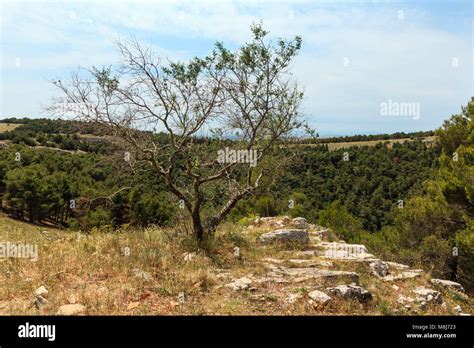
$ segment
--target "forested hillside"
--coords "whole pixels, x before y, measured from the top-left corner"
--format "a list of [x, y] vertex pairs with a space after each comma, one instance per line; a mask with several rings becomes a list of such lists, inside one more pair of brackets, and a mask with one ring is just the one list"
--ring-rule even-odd
[[[170, 203], [166, 190], [159, 196], [151, 195], [150, 185], [163, 186], [161, 179], [143, 170], [131, 170], [113, 141], [97, 126], [68, 121], [38, 119], [6, 119], [3, 123], [21, 123], [22, 125], [9, 132], [0, 133], [0, 138], [8, 145], [0, 152], [3, 207], [5, 211], [18, 218], [36, 222], [50, 221], [64, 225], [87, 229], [99, 225], [117, 226], [123, 223], [130, 223], [144, 225], [151, 223], [167, 224], [180, 211], [178, 202]], [[375, 231], [391, 221], [392, 209], [397, 206], [398, 200], [406, 198], [420, 187], [421, 182], [429, 175], [430, 169], [437, 165], [438, 148], [428, 146], [419, 140], [395, 145], [391, 148], [382, 142], [373, 147], [366, 146], [330, 151], [323, 145], [315, 147], [300, 145], [297, 158], [291, 151], [284, 147], [274, 157], [274, 161], [284, 158], [288, 160], [270, 176], [267, 188], [249, 199], [240, 202], [230, 217], [235, 221], [252, 215], [271, 216], [282, 214], [317, 219], [321, 211], [337, 200], [352, 214], [360, 218], [366, 230]], [[206, 139], [211, 152], [215, 146], [211, 139]], [[71, 208], [70, 200], [74, 200], [75, 207]], [[79, 151], [57, 151], [58, 149]], [[19, 154], [20, 158], [15, 159], [15, 154]]]

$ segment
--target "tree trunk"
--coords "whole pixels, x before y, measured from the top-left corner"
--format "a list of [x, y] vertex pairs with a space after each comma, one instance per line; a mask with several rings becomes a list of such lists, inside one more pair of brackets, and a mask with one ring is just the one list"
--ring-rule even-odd
[[199, 210], [195, 210], [192, 212], [193, 230], [199, 242], [203, 241], [204, 237], [204, 228], [203, 228]]

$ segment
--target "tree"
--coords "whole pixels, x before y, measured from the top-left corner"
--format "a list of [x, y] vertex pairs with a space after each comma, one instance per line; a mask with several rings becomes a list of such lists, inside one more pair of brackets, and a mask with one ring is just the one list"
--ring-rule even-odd
[[[281, 140], [292, 135], [297, 130], [306, 126], [297, 111], [303, 94], [289, 72], [289, 66], [300, 49], [302, 39], [298, 36], [289, 41], [280, 38], [276, 44], [268, 40], [268, 32], [259, 25], [252, 25], [253, 39], [234, 52], [230, 50], [218, 41], [212, 53], [204, 58], [195, 58], [188, 63], [174, 62], [166, 64], [149, 49], [135, 40], [119, 41], [118, 45], [123, 61], [119, 67], [80, 69], [67, 81], [58, 80], [53, 82], [63, 93], [47, 110], [62, 116], [75, 115], [78, 119], [105, 127], [110, 134], [124, 140], [124, 149], [134, 155], [130, 163], [147, 162], [156, 174], [164, 178], [167, 190], [179, 199], [191, 216], [195, 236], [202, 241], [206, 235], [211, 234], [239, 201], [256, 191], [263, 176], [272, 164], [264, 158], [276, 148]], [[203, 219], [202, 212], [204, 207], [215, 203], [214, 196], [223, 202], [210, 216]], [[198, 139], [206, 131], [217, 139], [212, 147]], [[150, 130], [160, 128], [166, 135], [166, 141], [160, 141]]]

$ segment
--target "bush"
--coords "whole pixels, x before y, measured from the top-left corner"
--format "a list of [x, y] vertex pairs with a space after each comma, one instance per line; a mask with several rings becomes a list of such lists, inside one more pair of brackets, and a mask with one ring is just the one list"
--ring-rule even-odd
[[470, 292], [474, 291], [474, 281], [473, 277], [474, 273], [474, 229], [472, 224], [468, 229], [461, 231], [456, 234], [455, 240], [458, 251], [459, 256], [458, 263], [458, 280], [465, 286], [466, 290]]
[[99, 207], [94, 210], [89, 210], [86, 215], [82, 220], [83, 227], [85, 230], [89, 230], [95, 227], [97, 228], [103, 226], [110, 225], [111, 219], [112, 221], [112, 216], [111, 212], [103, 208]]
[[358, 219], [351, 215], [345, 207], [338, 201], [334, 201], [329, 207], [321, 212], [319, 218], [319, 224], [323, 226], [331, 228], [335, 232], [346, 241], [350, 242], [355, 240], [363, 231], [362, 222]]

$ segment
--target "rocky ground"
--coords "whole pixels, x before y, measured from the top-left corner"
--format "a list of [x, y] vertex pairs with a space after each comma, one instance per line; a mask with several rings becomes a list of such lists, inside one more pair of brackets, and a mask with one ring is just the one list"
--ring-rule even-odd
[[336, 234], [325, 228], [307, 223], [303, 218], [258, 218], [249, 227], [225, 226], [208, 252], [196, 249], [188, 236], [182, 236], [171, 230], [152, 229], [111, 233], [93, 233], [89, 235], [34, 227], [4, 219], [0, 236], [3, 241], [20, 241], [39, 244], [39, 261], [0, 259], [0, 314], [55, 314], [59, 315], [116, 314], [141, 315], [145, 314], [226, 315], [443, 315], [471, 315], [473, 303], [460, 284], [446, 280], [432, 278], [422, 270], [405, 265], [380, 259], [370, 253], [364, 245], [350, 244], [337, 240]]

